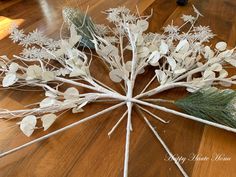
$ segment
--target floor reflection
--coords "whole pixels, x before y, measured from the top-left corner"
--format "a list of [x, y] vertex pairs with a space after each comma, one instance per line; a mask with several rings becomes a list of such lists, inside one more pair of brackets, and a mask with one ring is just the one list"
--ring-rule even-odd
[[25, 20], [23, 19], [13, 19], [2, 16], [0, 16], [0, 40], [4, 38], [9, 35], [9, 30], [13, 24], [21, 25]]

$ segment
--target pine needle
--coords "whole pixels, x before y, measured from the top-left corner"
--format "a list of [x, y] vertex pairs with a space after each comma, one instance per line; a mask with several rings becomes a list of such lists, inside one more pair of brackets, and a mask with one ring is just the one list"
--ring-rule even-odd
[[214, 87], [212, 87], [208, 88], [202, 89], [182, 99], [176, 101], [175, 104], [177, 106], [185, 111], [189, 114], [207, 120], [225, 125], [231, 127], [236, 128], [236, 92], [232, 90], [229, 89], [221, 90]]

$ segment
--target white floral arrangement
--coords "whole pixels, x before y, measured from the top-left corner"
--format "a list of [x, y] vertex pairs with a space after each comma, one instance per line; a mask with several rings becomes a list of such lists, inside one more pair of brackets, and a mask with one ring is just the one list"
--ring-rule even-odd
[[[9, 89], [27, 86], [32, 87], [41, 87], [45, 92], [45, 98], [39, 103], [33, 104], [33, 108], [21, 110], [0, 110], [0, 119], [15, 119], [23, 133], [30, 137], [35, 130], [47, 130], [64, 111], [72, 110], [75, 114], [82, 112], [84, 107], [93, 102], [115, 101], [112, 106], [32, 141], [0, 154], [2, 157], [61, 132], [113, 110], [124, 105], [128, 108], [108, 134], [110, 136], [122, 121], [127, 118], [124, 170], [124, 177], [128, 177], [129, 146], [132, 128], [132, 113], [134, 109], [138, 112], [185, 177], [188, 175], [171, 152], [156, 130], [147, 119], [147, 114], [160, 122], [165, 124], [169, 123], [144, 107], [149, 107], [230, 131], [236, 132], [236, 122], [235, 91], [228, 89], [221, 90], [215, 86], [229, 87], [236, 82], [236, 75], [229, 75], [227, 71], [228, 67], [236, 67], [236, 55], [235, 48], [228, 49], [226, 42], [219, 42], [211, 48], [210, 40], [215, 36], [208, 26], [196, 26], [195, 23], [202, 14], [193, 6], [196, 16], [188, 15], [182, 15], [183, 25], [177, 27], [172, 23], [165, 27], [162, 34], [146, 32], [149, 26], [148, 20], [151, 16], [142, 16], [138, 13], [134, 14], [128, 9], [123, 7], [113, 8], [106, 11], [107, 19], [111, 25], [94, 24], [89, 16], [77, 9], [67, 8], [63, 10], [64, 22], [60, 31], [66, 23], [71, 36], [56, 41], [43, 35], [40, 31], [36, 30], [26, 35], [23, 30], [19, 30], [15, 25], [12, 29], [10, 37], [14, 43], [17, 43], [23, 47], [22, 53], [9, 58], [5, 55], [0, 57], [0, 68], [2, 79], [2, 87]], [[108, 69], [111, 81], [119, 84], [126, 94], [119, 93], [90, 74], [90, 66], [95, 58], [101, 60], [101, 65]], [[179, 100], [169, 100], [153, 98], [151, 96], [178, 87], [184, 87], [191, 95]], [[154, 76], [138, 96], [133, 94], [137, 75], [142, 74], [146, 68], [153, 68]], [[170, 102], [183, 109], [186, 113], [181, 112], [159, 105], [160, 102]], [[158, 86], [148, 91], [148, 87], [154, 82], [159, 82]], [[65, 92], [59, 88], [64, 84], [70, 85]], [[79, 93], [78, 87], [87, 89], [85, 93]], [[41, 127], [36, 126], [37, 122], [41, 122]], [[127, 53], [131, 54], [131, 58], [126, 57]], [[181, 29], [188, 27], [187, 32]], [[213, 109], [217, 106], [217, 110]]]

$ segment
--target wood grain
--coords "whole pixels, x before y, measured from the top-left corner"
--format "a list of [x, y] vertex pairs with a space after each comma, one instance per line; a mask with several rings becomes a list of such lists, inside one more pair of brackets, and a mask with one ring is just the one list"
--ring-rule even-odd
[[[125, 133], [125, 122], [120, 126], [109, 140], [107, 133], [119, 118], [124, 108], [123, 107], [89, 122], [83, 124], [25, 149], [0, 159], [0, 177], [59, 177], [64, 176], [87, 177], [121, 177], [123, 168]], [[209, 25], [217, 35], [215, 40], [225, 40], [231, 47], [236, 45], [236, 1], [228, 0], [192, 0], [186, 7], [177, 7], [174, 0], [127, 0], [111, 1], [105, 0], [71, 1], [43, 0], [6, 0], [0, 2], [0, 38], [0, 54], [12, 55], [21, 51], [20, 47], [14, 44], [7, 38], [8, 34], [7, 30], [14, 21], [27, 31], [37, 28], [52, 37], [59, 38], [58, 30], [62, 21], [61, 8], [66, 5], [78, 6], [84, 10], [89, 5], [89, 13], [97, 23], [106, 23], [104, 16], [100, 11], [113, 7], [124, 5], [134, 11], [136, 5], [141, 13], [149, 14], [152, 8], [154, 12], [150, 22], [150, 31], [162, 32], [162, 27], [174, 20], [177, 25], [181, 24], [181, 13], [192, 14], [191, 4], [195, 5], [205, 17], [200, 19], [198, 24]], [[236, 135], [231, 133], [165, 113], [152, 110], [159, 116], [172, 121], [167, 126], [153, 120], [152, 122], [174, 154], [184, 157], [188, 157], [194, 154], [210, 157], [220, 153], [232, 159], [228, 161], [199, 160], [195, 161], [187, 160], [183, 165], [189, 175], [195, 177], [236, 177], [235, 165], [236, 161]], [[132, 120], [134, 129], [131, 136], [131, 143], [129, 177], [177, 177], [181, 175], [173, 162], [166, 160], [166, 153], [140, 117], [134, 111]], [[7, 130], [3, 129], [8, 126], [13, 125], [13, 122], [6, 122], [0, 121], [0, 150], [4, 151], [53, 131], [109, 106], [109, 102], [89, 105], [84, 113], [77, 115], [66, 113], [47, 132], [37, 131], [31, 138], [26, 138], [17, 127]], [[29, 92], [0, 90], [0, 108], [19, 109], [28, 104], [38, 101], [43, 98], [43, 92]], [[99, 61], [92, 66], [97, 78], [109, 84], [116, 89], [120, 90], [119, 86], [115, 85], [110, 82], [105, 69], [100, 66]], [[174, 99], [186, 93], [182, 88], [164, 92], [160, 97]], [[135, 93], [140, 91], [152, 76], [152, 71], [146, 71], [145, 76], [140, 76]]]

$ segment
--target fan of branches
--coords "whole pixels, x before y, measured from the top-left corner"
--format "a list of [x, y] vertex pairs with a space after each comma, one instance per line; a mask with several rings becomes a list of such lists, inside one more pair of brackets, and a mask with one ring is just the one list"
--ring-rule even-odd
[[[183, 25], [179, 26], [172, 24], [165, 27], [163, 34], [146, 32], [149, 25], [148, 20], [151, 16], [142, 16], [132, 13], [129, 9], [122, 7], [109, 9], [105, 12], [110, 25], [94, 24], [89, 16], [77, 9], [67, 8], [63, 9], [63, 16], [70, 32], [70, 36], [57, 41], [44, 36], [40, 31], [36, 30], [28, 34], [14, 26], [11, 30], [10, 39], [23, 47], [23, 51], [18, 55], [14, 55], [10, 60], [7, 56], [0, 56], [0, 68], [2, 79], [2, 87], [11, 89], [25, 86], [40, 87], [45, 91], [45, 98], [40, 102], [35, 104], [33, 108], [22, 110], [0, 110], [0, 117], [4, 119], [16, 119], [22, 131], [26, 136], [30, 136], [36, 130], [47, 130], [57, 119], [63, 111], [70, 110], [76, 114], [82, 112], [84, 107], [93, 102], [102, 102], [108, 99], [116, 104], [99, 112], [25, 144], [0, 154], [0, 158], [11, 153], [89, 120], [126, 104], [127, 109], [108, 134], [109, 136], [126, 117], [127, 124], [124, 169], [124, 177], [128, 176], [129, 145], [132, 128], [132, 112], [135, 107], [184, 176], [188, 176], [162, 139], [146, 117], [147, 113], [164, 124], [169, 123], [142, 106], [150, 107], [230, 131], [236, 132], [235, 112], [234, 99], [235, 95], [234, 91], [222, 91], [208, 87], [220, 85], [228, 87], [232, 84], [236, 84], [235, 76], [229, 76], [225, 66], [236, 67], [236, 54], [235, 49], [228, 49], [226, 43], [221, 41], [211, 48], [208, 41], [215, 36], [208, 26], [195, 26], [197, 19], [202, 15], [193, 5], [194, 15], [182, 15]], [[125, 94], [119, 93], [91, 75], [90, 70], [91, 63], [95, 58], [101, 60], [103, 67], [109, 69], [109, 76], [112, 82], [120, 84]], [[151, 96], [176, 87], [184, 87], [189, 93], [194, 92], [192, 96], [175, 101], [151, 98]], [[154, 76], [138, 96], [133, 94], [137, 76], [144, 73], [146, 67], [153, 68]], [[159, 102], [169, 102], [174, 103], [185, 110], [187, 114], [158, 105]], [[149, 86], [155, 81], [160, 84], [156, 87], [148, 91]], [[65, 91], [61, 91], [61, 86], [65, 84], [70, 85]], [[87, 89], [85, 93], [79, 93], [78, 87]], [[42, 127], [36, 127], [37, 122], [42, 122]], [[189, 25], [188, 31], [181, 30]]]

